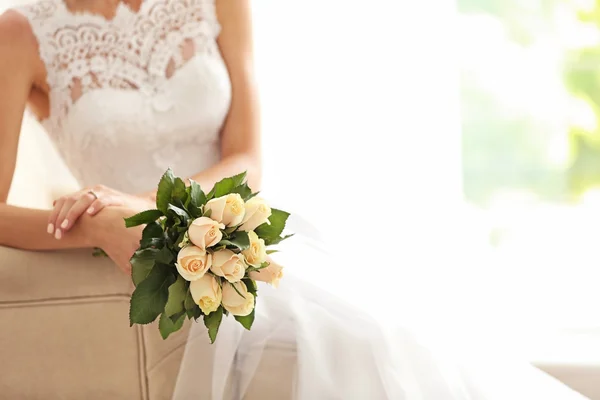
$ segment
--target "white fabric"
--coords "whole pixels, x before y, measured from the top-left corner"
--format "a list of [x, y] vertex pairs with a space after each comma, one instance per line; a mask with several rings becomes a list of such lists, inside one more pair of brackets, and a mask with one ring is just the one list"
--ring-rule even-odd
[[[254, 379], [266, 380], [254, 373], [269, 373], [260, 369], [261, 358], [289, 352], [296, 353], [295, 379], [280, 383], [287, 386], [287, 398], [297, 400], [330, 399], [358, 400], [369, 399], [420, 400], [529, 400], [533, 399], [574, 400], [586, 398], [525, 362], [518, 362], [502, 352], [503, 342], [489, 348], [452, 341], [458, 327], [440, 325], [434, 336], [420, 334], [404, 326], [402, 312], [387, 317], [389, 323], [380, 324], [366, 312], [340, 297], [333, 296], [325, 288], [339, 293], [345, 291], [349, 297], [361, 297], [360, 287], [344, 288], [332, 277], [351, 261], [327, 253], [325, 245], [303, 235], [300, 227], [292, 222], [292, 230], [301, 233], [283, 247], [279, 258], [286, 266], [286, 275], [277, 289], [259, 283], [256, 320], [251, 331], [247, 331], [231, 318], [224, 319], [211, 357], [203, 352], [202, 359], [213, 364], [212, 373], [199, 361], [198, 346], [208, 346], [207, 332], [201, 323], [193, 328], [174, 396], [175, 400], [204, 398], [197, 377], [209, 375], [211, 400], [240, 399], [247, 395]], [[362, 298], [367, 308], [377, 308], [379, 299]], [[313, 273], [326, 278], [317, 285], [307, 281]], [[273, 392], [265, 391], [262, 398], [275, 399], [282, 389], [278, 388]], [[373, 277], [368, 284], [376, 284], [378, 277]], [[233, 383], [235, 390], [227, 388]]]
[[[121, 2], [111, 20], [98, 15], [70, 12], [61, 0], [46, 0], [19, 9], [30, 21], [40, 46], [40, 55], [46, 66], [50, 93], [51, 114], [44, 124], [69, 168], [82, 186], [100, 183], [125, 191], [137, 193], [155, 186], [157, 178], [170, 166], [177, 175], [190, 176], [219, 159], [218, 137], [220, 128], [229, 109], [231, 90], [226, 68], [214, 41], [220, 30], [212, 0], [153, 0], [144, 2], [137, 14]], [[190, 58], [183, 55], [191, 50]]]
[[[226, 68], [215, 41], [220, 29], [215, 13], [214, 0], [146, 0], [137, 13], [121, 4], [111, 20], [87, 13], [74, 14], [59, 0], [47, 0], [19, 9], [29, 20], [40, 45], [40, 54], [47, 68], [52, 112], [44, 124], [59, 151], [82, 186], [100, 183], [128, 192], [139, 192], [153, 189], [162, 171], [171, 166], [177, 175], [188, 176], [212, 165], [219, 160], [219, 132], [228, 111], [231, 99], [231, 87]], [[315, 244], [314, 235], [297, 236], [281, 255], [286, 258], [287, 271], [303, 271], [303, 280], [289, 272], [278, 290], [261, 285], [258, 299], [257, 320], [251, 332], [245, 331], [229, 317], [224, 321], [211, 359], [201, 356], [191, 344], [187, 348], [174, 396], [178, 399], [207, 398], [207, 392], [215, 400], [228, 398], [228, 378], [235, 371], [236, 398], [241, 397], [254, 379], [256, 367], [272, 342], [288, 343], [296, 355], [296, 377], [289, 387], [289, 397], [299, 400], [330, 399], [392, 399], [439, 400], [544, 399], [577, 400], [583, 397], [525, 363], [501, 362], [501, 356], [468, 362], [465, 352], [446, 352], [447, 347], [429, 344], [402, 326], [403, 314], [386, 316], [392, 327], [385, 329], [366, 313], [331, 295], [324, 287], [332, 292], [360, 296], [360, 288], [336, 287], [335, 275], [351, 261], [331, 258], [323, 250], [328, 246]], [[196, 324], [190, 335], [190, 344], [206, 339], [204, 328]], [[198, 376], [212, 374], [212, 387], [197, 386]], [[379, 299], [365, 298], [363, 304], [368, 309], [376, 308]], [[321, 276], [319, 288], [305, 281], [313, 274]], [[374, 276], [369, 284], [375, 285], [384, 276]]]

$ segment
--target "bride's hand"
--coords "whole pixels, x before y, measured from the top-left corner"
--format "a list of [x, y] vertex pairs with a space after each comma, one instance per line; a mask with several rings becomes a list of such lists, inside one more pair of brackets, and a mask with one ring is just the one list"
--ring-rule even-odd
[[66, 196], [61, 197], [54, 202], [54, 206], [48, 221], [48, 233], [54, 235], [56, 239], [61, 239], [62, 236], [73, 227], [79, 218], [85, 213], [93, 216], [99, 213], [103, 209], [108, 206], [127, 207], [140, 211], [154, 207], [149, 200], [120, 192], [102, 185], [98, 185], [91, 188], [87, 188]]
[[90, 244], [95, 247], [101, 248], [128, 276], [131, 272], [130, 258], [139, 247], [143, 229], [143, 225], [126, 229], [124, 219], [130, 217], [141, 210], [126, 207], [114, 206], [104, 207], [102, 212], [86, 221], [86, 229]]

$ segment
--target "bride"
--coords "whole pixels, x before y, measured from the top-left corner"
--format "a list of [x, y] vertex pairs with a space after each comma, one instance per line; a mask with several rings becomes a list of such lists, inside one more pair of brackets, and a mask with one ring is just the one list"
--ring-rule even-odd
[[[44, 0], [7, 12], [0, 17], [0, 220], [11, 229], [0, 229], [0, 245], [29, 250], [50, 250], [99, 247], [126, 273], [130, 272], [129, 259], [138, 246], [141, 231], [124, 228], [123, 218], [153, 206], [156, 181], [168, 167], [208, 188], [223, 177], [248, 170], [250, 187], [259, 188], [261, 179], [260, 128], [256, 85], [254, 81], [249, 0]], [[458, 399], [580, 399], [584, 397], [527, 364], [508, 364], [499, 369], [497, 360], [468, 365], [424, 343], [406, 328], [385, 329], [367, 315], [293, 275], [302, 266], [300, 259], [321, 259], [324, 266], [334, 263], [315, 246], [293, 245], [283, 253], [289, 258], [287, 274], [280, 288], [262, 287], [254, 329], [246, 331], [230, 321], [224, 321], [211, 359], [205, 356], [206, 336], [198, 324], [192, 328], [175, 389], [174, 399], [204, 399], [210, 391], [212, 399], [243, 398], [251, 382], [259, 378], [255, 373], [270, 339], [279, 338], [293, 346], [295, 357], [280, 360], [279, 365], [295, 370], [295, 379], [289, 388], [289, 398], [306, 400], [321, 399]], [[37, 116], [83, 189], [56, 200], [49, 212], [6, 205], [14, 170], [21, 123], [26, 106]], [[212, 388], [198, 387], [196, 378], [212, 368]], [[275, 398], [265, 387], [262, 398]]]

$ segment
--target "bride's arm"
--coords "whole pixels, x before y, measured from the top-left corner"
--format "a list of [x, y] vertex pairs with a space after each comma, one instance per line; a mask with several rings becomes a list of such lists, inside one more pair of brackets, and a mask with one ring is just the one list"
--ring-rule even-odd
[[[232, 85], [232, 101], [229, 113], [221, 133], [221, 161], [209, 168], [193, 176], [188, 177], [200, 183], [203, 188], [208, 189], [224, 177], [231, 176], [244, 171], [248, 171], [248, 183], [253, 190], [259, 190], [261, 182], [261, 153], [259, 107], [258, 95], [254, 75], [252, 26], [251, 19], [250, 0], [216, 0], [217, 13], [221, 28], [221, 32], [218, 38], [218, 44], [227, 67]], [[144, 194], [154, 199], [155, 192]]]
[[12, 206], [0, 202], [0, 246], [4, 246], [28, 250], [57, 250], [62, 249], [85, 248], [93, 247], [88, 241], [85, 233], [91, 217], [83, 218], [79, 224], [72, 229], [72, 234], [62, 240], [57, 240], [52, 236], [46, 233], [47, 222], [50, 212], [46, 210], [37, 210]]
[[[249, 0], [217, 0], [217, 12], [221, 28], [218, 43], [222, 55], [227, 67], [232, 86], [232, 98], [230, 110], [221, 132], [221, 162], [188, 178], [195, 179], [206, 191], [222, 178], [247, 171], [249, 185], [254, 190], [260, 190], [261, 176], [259, 111], [256, 86], [254, 79], [252, 31]], [[108, 188], [98, 187], [93, 190], [93, 195], [86, 189], [58, 199], [48, 220], [48, 231], [58, 239], [66, 237], [66, 232], [71, 230], [84, 213], [95, 215], [108, 206], [125, 206], [135, 209], [145, 209], [153, 207], [151, 203], [155, 202], [155, 190], [135, 197], [118, 192]]]
[[[22, 118], [29, 95], [36, 79], [40, 74], [40, 62], [37, 56], [37, 44], [25, 20], [16, 13], [8, 12], [0, 16], [0, 245], [24, 249], [39, 250], [86, 247], [85, 235], [74, 235], [63, 241], [55, 240], [45, 232], [50, 211], [29, 209], [11, 206], [6, 204], [14, 172]], [[83, 225], [77, 229], [84, 229]], [[35, 182], [30, 183], [35, 187]]]

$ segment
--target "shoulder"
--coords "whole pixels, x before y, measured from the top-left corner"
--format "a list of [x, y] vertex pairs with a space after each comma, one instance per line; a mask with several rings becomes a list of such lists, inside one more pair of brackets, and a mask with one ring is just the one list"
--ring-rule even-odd
[[37, 54], [37, 41], [29, 21], [24, 15], [17, 11], [12, 9], [6, 11], [0, 15], [0, 50], [3, 55], [8, 54], [14, 56], [18, 56], [29, 57]]
[[40, 62], [39, 58], [38, 43], [29, 21], [23, 14], [11, 8], [0, 15], [0, 60], [6, 60], [0, 63], [3, 69], [12, 66], [21, 70], [31, 69], [32, 73], [38, 68]]
[[219, 24], [221, 28], [219, 38], [220, 46], [228, 48], [232, 46], [239, 55], [243, 55], [246, 53], [251, 53], [253, 39], [252, 36], [252, 18], [250, 4], [250, 0], [239, 0], [234, 2], [227, 0], [216, 0], [216, 12]]
[[251, 9], [249, 0], [238, 0], [234, 2], [227, 0], [214, 0], [214, 3], [218, 20], [227, 25], [236, 25], [240, 23], [245, 26], [249, 24], [251, 20]]
[[[10, 39], [11, 41], [14, 39], [18, 40], [20, 44], [25, 41], [29, 41], [35, 43], [35, 37], [31, 26], [29, 20], [22, 12], [15, 9], [9, 9], [0, 15], [0, 39]], [[5, 35], [10, 35], [10, 37], [5, 37]]]

